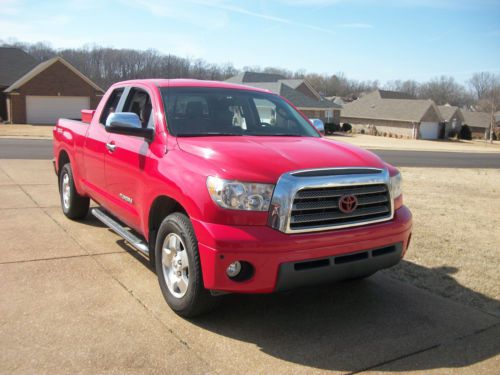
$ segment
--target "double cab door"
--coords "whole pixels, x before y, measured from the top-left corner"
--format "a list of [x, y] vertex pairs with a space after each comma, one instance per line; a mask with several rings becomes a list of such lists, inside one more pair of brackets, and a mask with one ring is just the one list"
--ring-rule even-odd
[[[110, 133], [105, 131], [105, 118], [103, 128], [107, 135], [104, 147], [104, 182], [106, 199], [99, 203], [107, 209], [115, 216], [126, 224], [135, 229], [140, 231], [141, 225], [139, 213], [141, 209], [143, 195], [147, 177], [145, 170], [149, 168], [153, 161], [149, 142], [142, 137]], [[146, 88], [138, 87], [117, 88], [122, 91], [117, 104], [111, 95], [103, 111], [103, 116], [107, 117], [111, 112], [132, 112], [138, 114], [143, 127], [155, 128], [151, 96]]]

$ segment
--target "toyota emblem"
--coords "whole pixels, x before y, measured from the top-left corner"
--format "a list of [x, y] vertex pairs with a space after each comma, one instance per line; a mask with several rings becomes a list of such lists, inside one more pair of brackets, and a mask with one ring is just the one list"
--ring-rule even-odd
[[343, 195], [339, 200], [338, 206], [341, 212], [348, 214], [353, 212], [356, 208], [358, 204], [358, 202], [357, 198], [353, 195]]

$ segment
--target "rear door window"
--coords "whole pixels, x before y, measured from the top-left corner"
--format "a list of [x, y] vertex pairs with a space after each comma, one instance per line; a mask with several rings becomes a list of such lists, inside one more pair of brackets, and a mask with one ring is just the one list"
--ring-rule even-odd
[[118, 88], [114, 90], [113, 91], [109, 97], [103, 109], [100, 119], [100, 122], [103, 126], [106, 122], [107, 118], [109, 114], [114, 112], [117, 110], [118, 106], [119, 103], [124, 91], [124, 88]]

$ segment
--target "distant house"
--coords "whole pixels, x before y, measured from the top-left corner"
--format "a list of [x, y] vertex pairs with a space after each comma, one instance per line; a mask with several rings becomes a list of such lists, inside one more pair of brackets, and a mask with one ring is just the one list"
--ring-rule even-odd
[[464, 119], [462, 112], [459, 107], [448, 105], [444, 105], [442, 106], [437, 106], [440, 112], [444, 122], [445, 126], [445, 136], [447, 137], [458, 133], [463, 123]]
[[268, 90], [282, 96], [291, 102], [309, 118], [317, 118], [321, 119], [325, 122], [333, 122], [339, 125], [340, 119], [340, 112], [341, 106], [330, 101], [322, 99], [318, 92], [311, 86], [307, 80], [301, 79], [287, 79], [283, 75], [276, 74], [249, 72], [244, 72], [225, 80], [228, 82], [247, 85]]
[[350, 103], [345, 104], [341, 112], [341, 122], [351, 124], [355, 130], [363, 130], [370, 134], [375, 132], [390, 135], [424, 139], [435, 139], [444, 138], [445, 134], [442, 118], [438, 108], [432, 100], [422, 100], [416, 99], [407, 94], [399, 92], [380, 90], [376, 90]]
[[103, 90], [73, 66], [61, 57], [55, 57], [39, 64], [30, 56], [18, 48], [0, 48], [0, 115], [4, 121], [13, 123], [52, 124], [60, 117], [79, 118], [81, 109], [90, 108], [95, 108], [103, 94]]
[[14, 82], [27, 72], [36, 66], [37, 62], [32, 56], [17, 48], [0, 47], [0, 122], [8, 120], [8, 112], [7, 99], [6, 95], [3, 91], [9, 87]]
[[491, 114], [486, 112], [482, 112], [462, 111], [463, 116], [464, 120], [463, 124], [467, 125], [470, 128], [473, 138], [486, 138], [487, 134], [489, 134], [490, 125], [491, 121]]

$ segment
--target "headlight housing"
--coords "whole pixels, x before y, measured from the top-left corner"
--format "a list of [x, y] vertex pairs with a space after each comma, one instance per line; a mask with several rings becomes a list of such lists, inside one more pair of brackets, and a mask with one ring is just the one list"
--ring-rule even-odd
[[390, 189], [390, 194], [392, 199], [395, 199], [399, 197], [402, 193], [402, 178], [400, 172], [395, 175], [390, 177], [390, 183], [389, 181]]
[[207, 186], [210, 196], [216, 204], [223, 208], [236, 210], [259, 211], [268, 211], [274, 188], [274, 184], [267, 184], [243, 182], [222, 179], [217, 177], [209, 176], [207, 179]]

